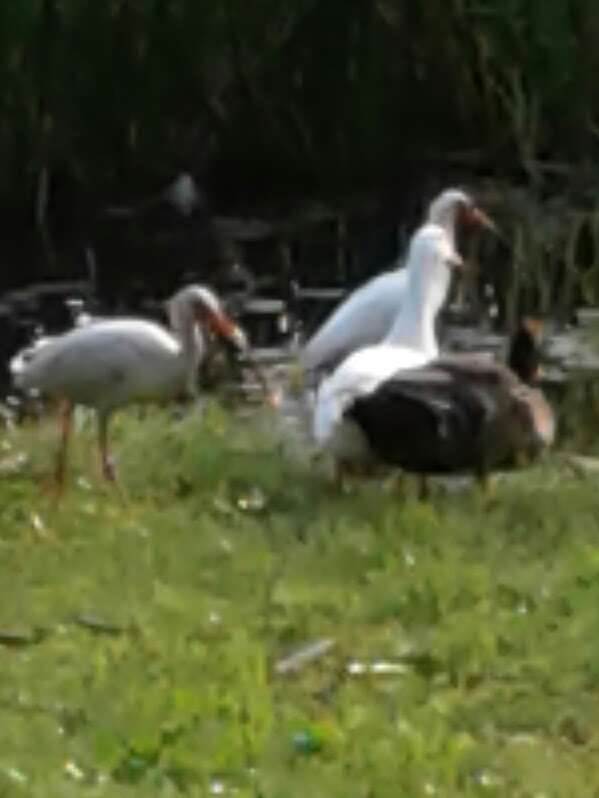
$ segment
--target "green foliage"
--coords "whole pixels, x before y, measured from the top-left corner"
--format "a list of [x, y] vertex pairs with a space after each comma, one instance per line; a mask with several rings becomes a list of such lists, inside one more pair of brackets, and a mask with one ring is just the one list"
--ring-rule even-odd
[[[0, 785], [6, 795], [200, 796], [219, 793], [246, 796], [430, 796], [594, 796], [599, 788], [595, 743], [599, 719], [596, 614], [599, 591], [599, 497], [592, 477], [580, 481], [561, 465], [558, 457], [502, 481], [490, 496], [472, 488], [437, 496], [428, 505], [387, 493], [380, 484], [364, 485], [345, 495], [332, 495], [320, 473], [284, 451], [268, 413], [249, 424], [212, 407], [176, 423], [163, 412], [122, 414], [115, 425], [115, 448], [128, 501], [124, 507], [101, 483], [90, 457], [94, 431], [83, 417], [75, 444], [69, 488], [58, 507], [39, 490], [52, 459], [55, 431], [47, 426], [4, 435], [0, 512], [0, 655], [2, 659]], [[310, 642], [327, 638], [334, 644], [295, 672], [279, 673], [275, 663]], [[391, 663], [387, 675], [369, 669], [376, 662]]]
[[518, 164], [535, 178], [535, 159], [548, 155], [588, 161], [595, 151], [599, 111], [594, 77], [599, 67], [597, 14], [592, 0], [461, 0], [408, 4], [395, 0], [331, 0], [325, 4], [309, 0], [216, 0], [207, 4], [189, 0], [105, 0], [14, 0], [0, 9], [0, 195], [24, 210], [39, 169], [47, 166], [56, 192], [64, 182], [91, 196], [121, 190], [131, 181], [153, 187], [181, 167], [213, 177], [218, 186], [254, 178], [256, 190], [284, 182], [320, 190], [345, 190], [361, 184], [376, 185], [404, 176], [450, 148], [474, 146], [497, 156], [510, 171]]

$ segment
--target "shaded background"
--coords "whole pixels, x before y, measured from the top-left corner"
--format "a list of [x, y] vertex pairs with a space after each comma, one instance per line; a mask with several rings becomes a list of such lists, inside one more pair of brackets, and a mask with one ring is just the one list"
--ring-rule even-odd
[[[543, 213], [544, 246], [551, 243], [551, 219], [560, 219], [558, 270], [563, 271], [572, 224], [580, 225], [573, 253], [592, 261], [599, 138], [599, 15], [593, 0], [377, 0], [11, 0], [0, 5], [0, 199], [3, 207], [3, 288], [31, 279], [79, 274], [83, 244], [91, 240], [99, 249], [100, 267], [108, 260], [120, 271], [146, 255], [124, 246], [132, 228], [106, 215], [105, 208], [150, 199], [183, 170], [194, 176], [210, 201], [196, 212], [189, 268], [208, 247], [200, 230], [211, 212], [285, 218], [307, 201], [350, 210], [358, 227], [365, 213], [376, 214], [376, 222], [354, 236], [354, 251], [360, 253], [355, 279], [375, 269], [395, 249], [396, 219], [415, 220], [424, 199], [449, 180], [496, 187], [495, 196], [510, 197], [506, 214], [527, 220], [527, 233], [518, 233], [524, 247]], [[143, 266], [150, 279], [165, 269], [164, 257], [183, 258], [168, 244]], [[588, 217], [561, 225], [565, 211], [591, 211]], [[207, 255], [209, 272], [218, 257]]]

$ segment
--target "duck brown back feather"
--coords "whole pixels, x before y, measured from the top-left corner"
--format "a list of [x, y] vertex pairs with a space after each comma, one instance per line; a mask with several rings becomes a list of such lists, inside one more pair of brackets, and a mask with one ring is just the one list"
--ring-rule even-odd
[[494, 363], [485, 357], [467, 354], [444, 356], [425, 367], [399, 372], [381, 385], [372, 393], [356, 400], [346, 411], [346, 417], [351, 418], [363, 431], [373, 451], [383, 462], [420, 473], [443, 473], [468, 470], [485, 471], [492, 467], [507, 463], [522, 451], [532, 455], [553, 439], [553, 415], [541, 392], [528, 387], [506, 366]]

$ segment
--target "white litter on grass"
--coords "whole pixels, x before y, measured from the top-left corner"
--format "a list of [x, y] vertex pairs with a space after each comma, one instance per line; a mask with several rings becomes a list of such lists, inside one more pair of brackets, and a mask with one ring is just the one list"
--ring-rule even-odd
[[397, 662], [385, 661], [363, 662], [354, 660], [349, 662], [346, 669], [348, 674], [353, 676], [370, 675], [402, 675], [408, 672], [408, 667], [402, 663]]
[[275, 673], [282, 675], [296, 671], [309, 662], [322, 656], [334, 647], [335, 641], [330, 638], [323, 638], [300, 648], [288, 656], [278, 661], [274, 666]]
[[28, 777], [20, 770], [14, 767], [9, 767], [4, 771], [8, 778], [15, 782], [20, 784], [24, 784], [28, 782]]
[[85, 775], [83, 771], [71, 760], [66, 761], [64, 767], [65, 774], [71, 778], [76, 781], [80, 781], [84, 779]]

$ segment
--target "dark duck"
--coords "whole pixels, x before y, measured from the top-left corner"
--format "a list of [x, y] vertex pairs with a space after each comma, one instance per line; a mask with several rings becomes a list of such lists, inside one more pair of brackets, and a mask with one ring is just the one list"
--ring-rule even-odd
[[[401, 370], [380, 385], [373, 393], [355, 400], [345, 412], [362, 430], [375, 457], [382, 463], [422, 475], [473, 472], [483, 481], [492, 469], [511, 465], [534, 457], [553, 442], [555, 430], [554, 415], [541, 390], [535, 386], [539, 375], [541, 324], [537, 319], [523, 319], [511, 342], [507, 365], [494, 362], [483, 355], [471, 354], [441, 356], [423, 367]], [[425, 495], [427, 487], [424, 479], [421, 490]]]

